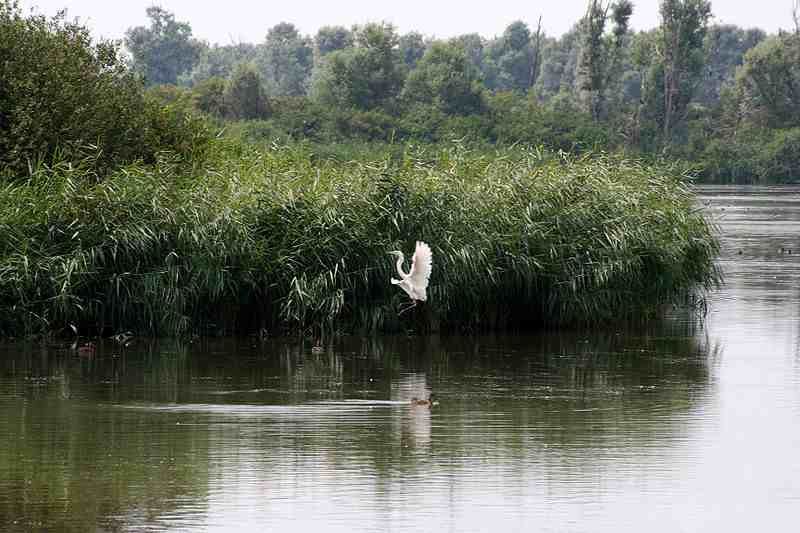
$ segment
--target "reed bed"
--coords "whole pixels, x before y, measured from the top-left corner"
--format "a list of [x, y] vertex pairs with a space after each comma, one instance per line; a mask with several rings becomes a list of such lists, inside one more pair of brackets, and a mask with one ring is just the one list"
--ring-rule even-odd
[[[576, 159], [518, 147], [476, 154], [458, 145], [440, 149], [407, 147], [388, 156], [347, 161], [321, 158], [302, 146], [274, 146], [264, 149], [218, 140], [206, 162], [189, 171], [165, 155], [154, 165], [131, 165], [98, 182], [87, 167], [62, 163], [35, 168], [27, 181], [0, 186], [0, 335], [18, 336], [72, 329], [94, 334], [110, 334], [125, 330], [156, 336], [301, 332], [322, 335], [335, 331], [373, 331], [397, 329], [408, 325], [448, 329], [502, 329], [578, 323], [588, 324], [653, 314], [663, 303], [674, 303], [720, 280], [713, 262], [719, 248], [712, 228], [696, 207], [693, 194], [683, 177], [638, 161], [598, 154]], [[388, 249], [411, 251], [415, 240], [426, 240], [433, 249], [435, 261], [428, 303], [398, 319], [397, 308], [406, 296], [388, 283], [394, 268]]]

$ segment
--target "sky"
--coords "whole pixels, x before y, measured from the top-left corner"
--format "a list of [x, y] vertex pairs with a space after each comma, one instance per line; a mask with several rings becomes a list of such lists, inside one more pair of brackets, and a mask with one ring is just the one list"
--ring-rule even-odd
[[[94, 35], [112, 39], [122, 39], [127, 28], [148, 24], [145, 11], [148, 6], [156, 4], [174, 13], [177, 20], [190, 22], [195, 37], [211, 43], [262, 42], [269, 28], [280, 22], [292, 22], [303, 34], [314, 35], [320, 26], [331, 25], [350, 26], [367, 22], [386, 21], [394, 24], [400, 33], [416, 30], [429, 37], [446, 38], [461, 34], [476, 32], [487, 38], [500, 35], [509, 23], [516, 20], [524, 20], [534, 31], [540, 14], [545, 34], [558, 37], [568, 30], [585, 12], [587, 0], [493, 0], [470, 3], [463, 0], [405, 0], [390, 2], [371, 0], [346, 0], [324, 1], [295, 0], [274, 2], [245, 0], [225, 0], [221, 2], [202, 2], [195, 0], [23, 0], [19, 3], [25, 11], [33, 8], [40, 14], [51, 15], [66, 7], [69, 19], [77, 18], [91, 29]], [[712, 0], [712, 9], [715, 22], [733, 24], [746, 28], [758, 27], [770, 33], [793, 28], [791, 13], [792, 0]], [[633, 28], [637, 30], [650, 29], [658, 24], [658, 0], [634, 0]]]

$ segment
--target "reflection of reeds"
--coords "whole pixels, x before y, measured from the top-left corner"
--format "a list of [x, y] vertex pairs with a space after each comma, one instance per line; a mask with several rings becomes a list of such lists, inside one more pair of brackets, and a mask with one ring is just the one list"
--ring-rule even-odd
[[135, 166], [121, 170], [99, 184], [83, 175], [80, 166], [59, 165], [37, 168], [27, 183], [0, 187], [0, 333], [17, 334], [51, 330], [74, 324], [97, 331], [136, 330], [138, 334], [228, 333], [260, 330], [314, 330], [315, 337], [343, 327], [376, 330], [399, 327], [394, 306], [400, 297], [388, 283], [392, 263], [384, 253], [391, 249], [409, 249], [415, 239], [424, 239], [434, 247], [435, 265], [427, 311], [417, 315], [427, 326], [501, 328], [545, 323], [588, 322], [652, 312], [655, 304], [677, 300], [698, 285], [707, 286], [718, 279], [712, 262], [718, 245], [702, 215], [694, 210], [691, 191], [668, 172], [620, 158], [553, 159], [517, 148], [487, 157], [456, 148], [429, 154], [408, 149], [401, 159], [319, 163], [302, 148], [276, 148], [267, 152], [220, 145], [208, 165], [186, 177], [166, 158], [153, 167]]
[[[581, 473], [601, 475], [613, 462], [607, 458], [620, 453], [666, 453], [671, 441], [686, 440], [686, 427], [710, 396], [709, 362], [718, 358], [717, 348], [696, 332], [691, 321], [677, 321], [624, 331], [559, 332], [532, 336], [448, 336], [337, 338], [321, 353], [312, 353], [310, 342], [206, 340], [188, 346], [170, 342], [147, 345], [141, 341], [115, 358], [105, 342], [92, 360], [62, 353], [25, 352], [17, 345], [0, 345], [0, 377], [4, 389], [32, 399], [24, 411], [13, 407], [0, 420], [0, 434], [9, 436], [0, 453], [0, 469], [11, 474], [0, 485], [27, 496], [38, 508], [14, 498], [0, 508], [0, 516], [59, 520], [67, 514], [74, 524], [107, 524], [108, 514], [123, 516], [132, 509], [145, 509], [156, 514], [171, 510], [162, 502], [176, 497], [172, 490], [202, 498], [214, 469], [211, 457], [243, 457], [242, 448], [285, 468], [252, 469], [267, 480], [275, 472], [307, 467], [317, 472], [322, 464], [333, 477], [349, 471], [390, 480], [400, 473], [420, 473], [432, 467], [428, 457], [435, 453], [437, 466], [457, 476], [490, 454], [520, 474], [538, 463], [545, 471], [568, 464]], [[434, 390], [441, 405], [416, 411], [405, 400]], [[75, 495], [66, 503], [46, 500], [53, 494]], [[69, 452], [70, 469], [59, 468], [62, 450]], [[64, 400], [61, 393], [67, 381], [72, 400]], [[14, 485], [24, 478], [34, 482], [26, 488]], [[159, 462], [165, 457], [176, 458], [169, 468]], [[216, 432], [227, 437], [210, 445]], [[57, 509], [50, 518], [41, 515], [48, 509]], [[41, 439], [43, 423], [50, 433]], [[29, 378], [44, 384], [29, 385]]]
[[[0, 382], [17, 384], [19, 400], [0, 404], [0, 469], [0, 523], [12, 530], [119, 530], [130, 526], [129, 514], [140, 513], [139, 523], [151, 523], [159, 516], [174, 512], [181, 497], [201, 502], [207, 497], [208, 469], [208, 436], [204, 427], [191, 426], [177, 427], [175, 418], [122, 407], [114, 403], [119, 399], [140, 399], [143, 391], [166, 401], [175, 401], [174, 387], [164, 379], [157, 379], [160, 389], [148, 388], [147, 376], [160, 376], [168, 355], [143, 365], [140, 357], [128, 367], [123, 359], [105, 357], [89, 360], [62, 353], [40, 354], [21, 345], [5, 345], [0, 351]], [[174, 379], [176, 372], [174, 366], [168, 372]]]

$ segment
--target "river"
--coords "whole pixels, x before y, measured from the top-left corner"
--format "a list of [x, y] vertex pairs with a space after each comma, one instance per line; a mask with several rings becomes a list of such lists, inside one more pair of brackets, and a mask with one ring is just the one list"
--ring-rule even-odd
[[[0, 344], [0, 530], [5, 531], [416, 531], [689, 532], [796, 531], [800, 491], [800, 188], [704, 187], [698, 199], [720, 226], [725, 286], [709, 295], [706, 314], [674, 312], [658, 323], [642, 328], [513, 336], [344, 338], [318, 349], [299, 342], [243, 340], [198, 341], [192, 344], [134, 342], [129, 348], [104, 340], [90, 356], [53, 346]], [[438, 406], [412, 406], [409, 399], [432, 393]]]

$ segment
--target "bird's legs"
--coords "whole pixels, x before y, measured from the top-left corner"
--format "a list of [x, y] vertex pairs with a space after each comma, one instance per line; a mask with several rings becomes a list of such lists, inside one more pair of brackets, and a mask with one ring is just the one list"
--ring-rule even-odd
[[402, 309], [398, 312], [398, 316], [399, 316], [405, 312], [417, 306], [417, 300], [412, 300], [411, 304], [401, 308]]

